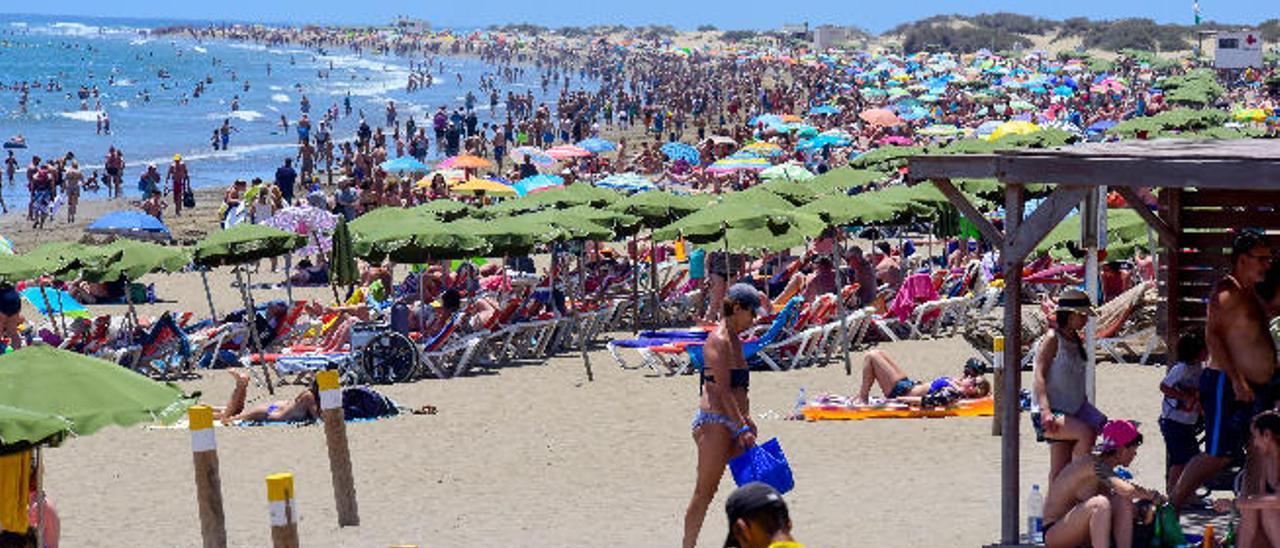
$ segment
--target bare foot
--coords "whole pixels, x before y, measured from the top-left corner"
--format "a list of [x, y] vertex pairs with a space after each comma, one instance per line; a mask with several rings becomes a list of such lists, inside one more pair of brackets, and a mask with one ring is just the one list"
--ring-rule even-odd
[[248, 374], [233, 368], [229, 368], [225, 371], [235, 379], [237, 386], [243, 385], [247, 386], [251, 379]]

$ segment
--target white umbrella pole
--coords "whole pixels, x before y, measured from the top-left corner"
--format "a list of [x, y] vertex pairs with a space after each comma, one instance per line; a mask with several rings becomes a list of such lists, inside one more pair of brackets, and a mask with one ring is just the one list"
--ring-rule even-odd
[[291, 271], [292, 253], [286, 253], [284, 259], [284, 265], [286, 276], [285, 283], [286, 295], [288, 303], [289, 303], [291, 307], [294, 301], [292, 291]]
[[589, 382], [593, 382], [593, 374], [588, 354], [587, 347], [589, 342], [585, 325], [581, 320], [580, 306], [586, 302], [586, 293], [585, 284], [586, 274], [584, 262], [585, 248], [585, 240], [583, 246], [579, 249], [578, 260], [578, 268], [579, 272], [578, 281], [578, 306], [575, 306], [575, 315], [579, 318], [576, 322], [578, 326], [580, 351], [587, 377]]
[[852, 367], [849, 352], [849, 339], [846, 320], [846, 307], [843, 292], [845, 285], [844, 273], [841, 262], [836, 258], [842, 258], [844, 254], [843, 235], [841, 229], [837, 229], [836, 240], [832, 250], [833, 258], [832, 262], [836, 272], [837, 281], [836, 294], [838, 305], [840, 326], [841, 348], [842, 356], [847, 376], [852, 374]]
[[138, 322], [136, 310], [132, 297], [131, 286], [130, 280], [126, 276], [125, 281], [125, 290], [124, 294], [128, 309], [128, 318], [133, 327], [126, 332], [126, 340], [127, 344], [132, 344], [133, 340], [133, 332], [138, 328]]
[[41, 296], [51, 324], [56, 334], [60, 335], [58, 324], [55, 319], [55, 312], [51, 304], [47, 295], [46, 285], [42, 276], [39, 281], [39, 285]]

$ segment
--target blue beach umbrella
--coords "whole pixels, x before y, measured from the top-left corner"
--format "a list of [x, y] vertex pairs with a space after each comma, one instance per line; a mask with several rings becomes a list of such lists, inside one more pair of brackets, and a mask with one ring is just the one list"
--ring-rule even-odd
[[811, 115], [833, 115], [841, 113], [841, 109], [832, 105], [821, 105], [811, 108], [807, 113]]
[[100, 217], [87, 227], [86, 232], [96, 234], [102, 234], [120, 236], [129, 238], [151, 240], [167, 240], [171, 238], [171, 232], [164, 223], [157, 218], [138, 211], [123, 210], [109, 213]]
[[430, 167], [414, 158], [409, 156], [403, 156], [382, 162], [379, 167], [385, 171], [398, 173], [413, 172], [425, 172], [430, 171]]
[[523, 197], [534, 192], [541, 190], [563, 186], [564, 182], [562, 177], [554, 175], [539, 174], [521, 180], [512, 185], [518, 196]]
[[670, 142], [663, 145], [660, 149], [663, 154], [670, 160], [684, 160], [689, 163], [695, 165], [700, 163], [700, 152], [694, 147], [685, 143], [675, 142]]
[[596, 154], [612, 151], [617, 149], [617, 145], [611, 141], [596, 137], [586, 139], [577, 143], [577, 146], [581, 148]]

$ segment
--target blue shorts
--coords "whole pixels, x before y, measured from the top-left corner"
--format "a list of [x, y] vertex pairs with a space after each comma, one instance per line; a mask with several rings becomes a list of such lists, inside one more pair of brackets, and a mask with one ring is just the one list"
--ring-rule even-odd
[[1205, 368], [1201, 375], [1199, 384], [1201, 405], [1204, 411], [1205, 423], [1205, 453], [1217, 457], [1242, 457], [1249, 430], [1249, 424], [1253, 414], [1253, 403], [1237, 401], [1232, 384], [1227, 375], [1218, 370]]
[[915, 387], [918, 383], [908, 378], [904, 378], [896, 383], [886, 396], [887, 398], [892, 399], [901, 397], [909, 393], [911, 389]]
[[1195, 456], [1201, 452], [1199, 441], [1196, 436], [1198, 431], [1197, 425], [1183, 423], [1167, 419], [1159, 419], [1160, 430], [1166, 446], [1166, 461], [1169, 466], [1185, 465]]

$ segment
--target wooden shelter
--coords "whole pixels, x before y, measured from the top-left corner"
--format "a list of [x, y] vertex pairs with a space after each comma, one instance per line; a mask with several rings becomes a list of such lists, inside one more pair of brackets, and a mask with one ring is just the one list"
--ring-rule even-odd
[[[1057, 149], [1021, 150], [978, 155], [921, 155], [908, 159], [911, 182], [932, 181], [999, 252], [1005, 277], [1005, 303], [1020, 302], [1022, 270], [1027, 257], [1050, 231], [1099, 186], [1119, 193], [1158, 235], [1160, 245], [1158, 281], [1161, 298], [1157, 329], [1166, 341], [1172, 364], [1175, 338], [1182, 328], [1205, 322], [1207, 296], [1214, 281], [1226, 271], [1233, 230], [1249, 227], [1280, 232], [1280, 140], [1236, 140], [1202, 141], [1168, 139], [1087, 144]], [[1002, 433], [1001, 546], [1019, 545], [1019, 411], [1017, 403], [997, 406]], [[995, 178], [1005, 187], [1005, 220], [1003, 232], [986, 219], [952, 183], [952, 179]], [[1022, 359], [1021, 318], [1018, 306], [1005, 306], [1003, 364], [1020, 364]], [[1051, 194], [1029, 215], [1025, 215], [1025, 185], [1035, 183], [1054, 185]], [[1005, 375], [997, 397], [1004, 402], [1017, 402], [1021, 384], [1020, 374]], [[1158, 208], [1148, 208], [1139, 191], [1145, 188], [1158, 193]]]

